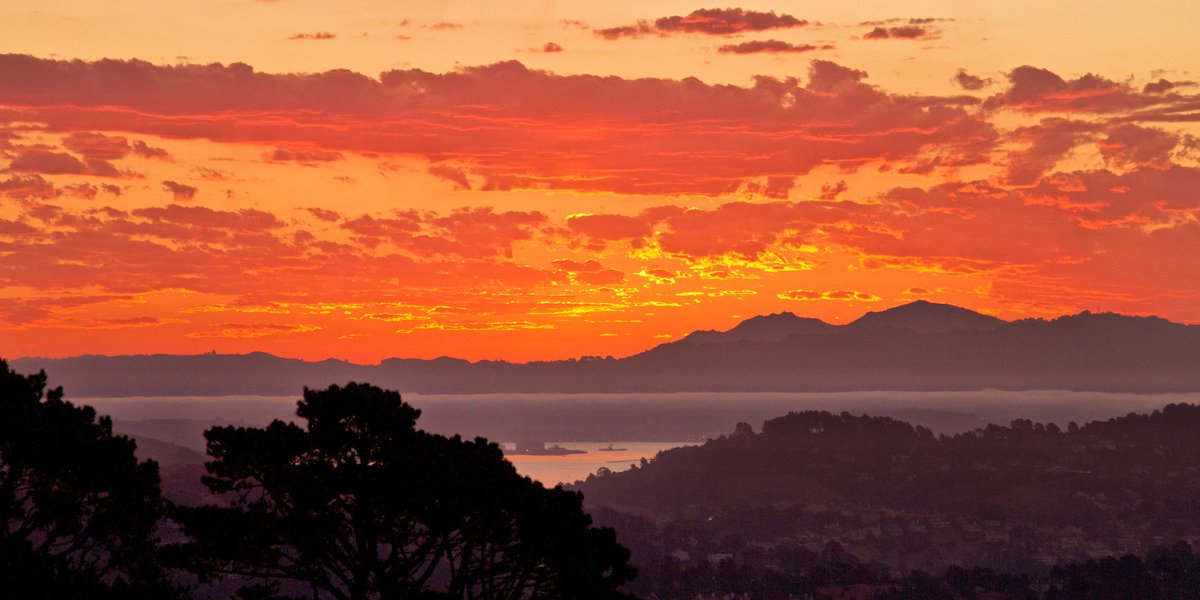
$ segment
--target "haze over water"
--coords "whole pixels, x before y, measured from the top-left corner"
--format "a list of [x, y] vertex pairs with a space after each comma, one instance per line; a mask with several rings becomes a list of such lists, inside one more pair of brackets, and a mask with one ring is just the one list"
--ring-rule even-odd
[[[757, 430], [765, 420], [793, 411], [814, 410], [890, 416], [948, 435], [996, 423], [1006, 425], [1017, 417], [1060, 424], [1104, 420], [1134, 412], [1150, 412], [1170, 403], [1200, 403], [1200, 393], [1140, 394], [1056, 391], [983, 391], [967, 392], [732, 393], [612, 394], [550, 394], [404, 395], [405, 400], [423, 411], [417, 425], [435, 433], [482, 436], [502, 444], [531, 439], [589, 451], [581, 456], [510, 456], [520, 472], [550, 484], [582, 479], [602, 466], [621, 471], [642, 457], [652, 458], [658, 451], [686, 443], [696, 443], [731, 432], [738, 421], [748, 422]], [[159, 440], [204, 452], [202, 431], [213, 424], [263, 425], [274, 419], [293, 420], [297, 396], [229, 396], [203, 397], [73, 398], [113, 417], [117, 431]], [[599, 453], [597, 448], [610, 443], [629, 452]]]

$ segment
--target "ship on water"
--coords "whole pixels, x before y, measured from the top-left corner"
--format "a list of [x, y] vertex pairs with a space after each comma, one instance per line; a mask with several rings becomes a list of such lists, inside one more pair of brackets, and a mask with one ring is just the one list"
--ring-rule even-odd
[[625, 448], [614, 448], [613, 444], [609, 444], [606, 446], [598, 448], [598, 451], [605, 452], [623, 452], [628, 450]]
[[538, 441], [534, 442], [523, 441], [515, 443], [515, 450], [510, 451], [506, 451], [506, 454], [528, 455], [541, 456], [561, 456], [577, 454], [586, 454], [587, 452], [583, 450], [564, 448], [557, 444], [553, 444], [548, 446], [543, 442]]

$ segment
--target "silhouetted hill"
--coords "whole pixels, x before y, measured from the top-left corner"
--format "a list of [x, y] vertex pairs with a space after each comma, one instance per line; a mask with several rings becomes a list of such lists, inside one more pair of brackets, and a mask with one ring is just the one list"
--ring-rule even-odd
[[326, 381], [365, 380], [371, 368], [336, 360], [313, 362], [284, 358], [261, 352], [244, 354], [169, 355], [165, 354], [112, 356], [87, 355], [62, 359], [21, 359], [10, 361], [14, 369], [27, 372], [43, 369], [52, 374], [58, 383], [79, 397], [268, 394], [294, 394], [305, 385], [312, 387], [327, 385]]
[[194, 465], [204, 463], [208, 458], [205, 453], [169, 442], [154, 438], [141, 435], [132, 436], [137, 445], [135, 453], [140, 460], [154, 460], [162, 466]]
[[[623, 472], [602, 471], [573, 486], [603, 523], [614, 523], [649, 577], [674, 581], [683, 567], [702, 567], [704, 559], [718, 553], [735, 564], [787, 566], [805, 554], [834, 544], [849, 555], [895, 574], [918, 569], [942, 573], [951, 565], [999, 569], [1012, 573], [1046, 573], [1051, 565], [1145, 551], [1181, 540], [1200, 540], [1200, 486], [1196, 464], [1200, 457], [1200, 405], [1170, 404], [1158, 410], [1079, 425], [1016, 419], [1007, 427], [994, 425], [952, 436], [935, 436], [930, 430], [890, 418], [817, 411], [796, 412], [765, 421], [757, 434], [746, 422], [704, 445], [671, 449]], [[1159, 595], [1123, 592], [1110, 595], [1048, 595], [1043, 598], [1182, 598], [1196, 595]], [[960, 596], [913, 594], [888, 598], [991, 598], [973, 593]], [[667, 560], [678, 562], [674, 571], [659, 567]], [[761, 570], [754, 577], [767, 581]]]
[[933, 303], [922, 300], [878, 312], [869, 312], [846, 326], [850, 328], [867, 329], [893, 328], [924, 333], [941, 333], [953, 331], [990, 331], [1005, 325], [1005, 321], [997, 318], [952, 305]]
[[20, 359], [11, 362], [16, 369], [28, 372], [45, 369], [76, 396], [293, 394], [303, 386], [318, 387], [354, 379], [412, 393], [674, 392], [918, 390], [1045, 389], [1160, 392], [1200, 390], [1200, 326], [1173, 323], [1160, 318], [1084, 313], [1050, 320], [1028, 319], [1009, 323], [953, 306], [918, 302], [877, 313], [871, 313], [849, 325], [835, 326], [785, 313], [750, 319], [726, 332], [701, 332], [623, 359], [597, 358], [517, 364], [500, 361], [389, 359], [372, 366], [332, 360], [309, 362], [264, 354], [216, 355], [85, 356], [61, 359]]
[[693, 332], [676, 343], [716, 343], [750, 341], [780, 341], [791, 335], [815, 335], [829, 333], [836, 330], [836, 327], [818, 319], [799, 317], [790, 312], [780, 313], [754, 317], [743, 321], [733, 328], [723, 332], [711, 330]]

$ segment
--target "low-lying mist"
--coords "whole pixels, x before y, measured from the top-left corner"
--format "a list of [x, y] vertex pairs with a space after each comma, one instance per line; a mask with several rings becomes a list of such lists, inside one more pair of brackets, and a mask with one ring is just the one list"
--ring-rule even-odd
[[[966, 392], [723, 393], [613, 394], [552, 394], [404, 395], [406, 401], [422, 410], [418, 426], [436, 433], [486, 437], [494, 441], [540, 440], [550, 442], [578, 440], [623, 441], [698, 441], [730, 432], [738, 421], [750, 423], [757, 429], [763, 421], [792, 411], [817, 410], [888, 416], [930, 428], [936, 433], [952, 434], [982, 427], [989, 423], [1006, 424], [1017, 418], [1061, 425], [1107, 419], [1133, 412], [1148, 412], [1170, 403], [1200, 403], [1200, 393], [1142, 394], [1057, 391], [982, 391]], [[292, 420], [298, 396], [74, 398], [112, 416], [118, 431], [203, 451], [202, 431], [214, 423], [261, 425], [273, 419]]]

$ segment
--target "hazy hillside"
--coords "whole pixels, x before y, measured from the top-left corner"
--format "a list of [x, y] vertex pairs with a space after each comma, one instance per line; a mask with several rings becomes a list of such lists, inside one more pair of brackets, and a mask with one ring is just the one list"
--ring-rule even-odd
[[28, 372], [45, 369], [77, 396], [293, 394], [302, 387], [357, 380], [414, 393], [766, 391], [800, 391], [1034, 389], [1159, 392], [1200, 390], [1200, 326], [1177, 324], [1159, 318], [1085, 313], [1050, 320], [1028, 319], [1010, 323], [950, 305], [917, 302], [866, 315], [849, 325], [836, 326], [786, 313], [752, 318], [725, 332], [703, 331], [623, 359], [599, 358], [518, 364], [493, 361], [388, 359], [372, 366], [333, 360], [310, 362], [257, 353], [241, 355], [84, 356], [62, 359], [20, 359], [11, 362], [16, 369]]
[[948, 437], [891, 418], [809, 411], [767, 420], [756, 434], [746, 423], [704, 445], [668, 450], [635, 469], [593, 476], [577, 486], [591, 507], [651, 518], [659, 525], [658, 539], [643, 539], [636, 529], [626, 528], [633, 547], [659, 547], [667, 552], [691, 544], [671, 536], [707, 541], [691, 553], [723, 553], [740, 558], [761, 550], [790, 544], [818, 548], [835, 541], [859, 559], [883, 564], [904, 574], [912, 569], [940, 571], [952, 564], [983, 565], [1015, 572], [1039, 572], [1054, 564], [1089, 557], [1135, 553], [1178, 540], [1200, 540], [1197, 465], [1200, 453], [1200, 406], [1175, 404], [1156, 411], [1085, 424], [1045, 424], [1023, 419]]
[[185, 446], [142, 435], [131, 435], [137, 445], [136, 452], [137, 457], [142, 460], [154, 460], [162, 466], [172, 466], [201, 464], [207, 460], [206, 454]]
[[933, 303], [920, 300], [880, 312], [869, 312], [847, 325], [848, 328], [867, 329], [893, 328], [924, 333], [940, 333], [954, 331], [991, 331], [1003, 326], [1006, 322], [1000, 319], [951, 305]]

